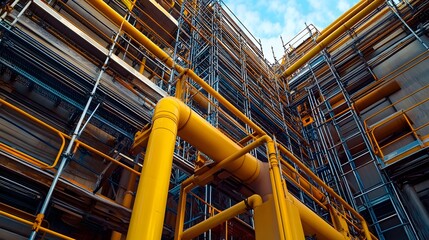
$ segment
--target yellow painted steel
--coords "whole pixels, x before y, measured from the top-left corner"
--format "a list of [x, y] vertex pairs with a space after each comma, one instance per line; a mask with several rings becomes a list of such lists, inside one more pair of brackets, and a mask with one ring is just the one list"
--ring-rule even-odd
[[324, 49], [333, 41], [349, 29], [368, 14], [385, 2], [385, 0], [375, 0], [370, 4], [368, 5], [358, 13], [336, 29], [332, 33], [327, 36], [308, 52], [292, 65], [284, 71], [281, 75], [281, 77], [288, 77]]
[[178, 205], [176, 221], [175, 232], [175, 240], [180, 240], [183, 231], [185, 216], [186, 203], [187, 193], [195, 186], [191, 181], [187, 181], [190, 179], [187, 179], [181, 184], [179, 200]]
[[359, 2], [347, 11], [345, 12], [338, 18], [323, 30], [321, 31], [319, 36], [316, 38], [316, 42], [318, 43], [323, 40], [338, 28], [351, 18], [362, 10], [369, 4], [373, 1], [371, 0], [362, 0]]
[[270, 195], [265, 196], [265, 200], [262, 205], [254, 210], [255, 234], [256, 239], [280, 239], [278, 226], [277, 225], [276, 218], [272, 217], [276, 215], [275, 210], [274, 202], [272, 194], [268, 194]]
[[336, 230], [340, 231], [346, 240], [350, 235], [350, 233], [347, 221], [346, 222], [346, 217], [342, 214], [336, 209], [331, 206], [329, 208], [330, 216], [332, 220], [332, 222]]
[[[150, 135], [144, 162], [129, 228], [127, 239], [160, 239], [163, 222], [170, 175], [177, 130], [178, 129], [179, 136], [209, 156], [216, 161], [220, 161], [240, 150], [240, 147], [211, 125], [197, 114], [191, 111], [189, 107], [175, 98], [171, 97], [166, 97], [159, 101], [154, 113], [152, 131]], [[246, 154], [232, 162], [225, 168], [242, 180], [252, 182], [259, 174], [260, 162], [250, 155]]]
[[[132, 192], [134, 189], [136, 184], [137, 176], [138, 175], [133, 174], [129, 174], [128, 179], [127, 187], [126, 188], [126, 192], [124, 193], [124, 197], [121, 205], [127, 208], [131, 208], [133, 199], [134, 199], [133, 192]], [[111, 240], [121, 240], [122, 238], [122, 233], [115, 231], [113, 231], [111, 236]], [[136, 170], [137, 171], [139, 167], [140, 166], [136, 165], [134, 166], [134, 170]]]
[[293, 237], [291, 225], [292, 219], [290, 219], [287, 211], [286, 198], [286, 194], [283, 187], [282, 179], [280, 173], [279, 163], [277, 159], [277, 154], [275, 149], [274, 142], [271, 140], [267, 142], [268, 155], [269, 167], [270, 165], [269, 174], [272, 189], [276, 215], [278, 227], [280, 234], [280, 239], [294, 239]]
[[0, 104], [5, 106], [17, 112], [22, 115], [41, 126], [55, 133], [59, 136], [61, 140], [61, 144], [55, 159], [53, 163], [50, 165], [33, 157], [18, 150], [10, 147], [4, 144], [0, 143], [0, 147], [5, 150], [26, 160], [40, 166], [42, 168], [47, 169], [51, 169], [55, 168], [60, 158], [66, 143], [65, 138], [70, 138], [60, 131], [37, 118], [33, 116], [13, 105], [1, 98], [0, 99]]
[[[347, 210], [351, 212], [354, 217], [355, 217], [361, 222], [364, 233], [367, 239], [378, 239], [371, 234], [369, 230], [366, 222], [364, 218], [351, 206], [329, 186], [319, 178], [308, 168], [287, 149], [281, 145], [279, 145], [279, 149], [293, 162], [299, 167], [299, 169], [306, 173], [313, 180], [319, 185], [323, 187], [327, 193], [337, 201]], [[302, 207], [303, 206], [299, 207], [302, 220], [304, 226], [312, 226], [311, 225], [311, 218], [303, 218], [305, 211], [301, 211]], [[296, 203], [298, 205], [301, 203], [297, 200]], [[307, 232], [305, 227], [304, 228], [305, 232]], [[372, 238], [368, 238], [369, 235]], [[312, 210], [307, 209], [310, 211]]]
[[[178, 134], [186, 141], [193, 145], [216, 161], [219, 162], [240, 150], [239, 146], [205, 121], [196, 114], [189, 114], [187, 118], [177, 117], [184, 108], [184, 104], [176, 100], [175, 104], [179, 109], [176, 115], [169, 113], [165, 115], [167, 119], [162, 120], [164, 128], [159, 127], [159, 132], [166, 132], [168, 137], [164, 138], [161, 133], [154, 135], [156, 140], [149, 139], [148, 152], [151, 148], [151, 158], [146, 156], [148, 160], [155, 156], [155, 152], [162, 152], [162, 156], [156, 155], [156, 163], [145, 164], [143, 172], [149, 172], [145, 175], [152, 175], [156, 180], [160, 175], [167, 177], [161, 181], [165, 193], [151, 186], [154, 179], [146, 176], [146, 181], [141, 181], [134, 206], [133, 214], [127, 239], [155, 239], [160, 238], [163, 216], [165, 209], [165, 205], [153, 209], [149, 207], [140, 205], [153, 205], [154, 199], [160, 196], [163, 201], [168, 189], [169, 172], [165, 169], [171, 170], [172, 154], [172, 148], [174, 148], [175, 132], [171, 127], [179, 127]], [[123, 22], [123, 17], [101, 0], [89, 0], [89, 2], [101, 12], [105, 14], [117, 25], [122, 25], [122, 29], [129, 34], [168, 66], [173, 68], [180, 74], [188, 76], [219, 101], [224, 106], [248, 125], [259, 135], [265, 135], [264, 131], [249, 119], [192, 71], [175, 64], [171, 57], [128, 22]], [[289, 232], [290, 221], [285, 201], [286, 195], [277, 162], [271, 160], [269, 175], [273, 184], [272, 188], [277, 210], [277, 217], [279, 221], [280, 231], [287, 230], [282, 236], [288, 236], [290, 240], [292, 232]], [[288, 76], [317, 54], [327, 45], [366, 15], [385, 1], [376, 0], [346, 22], [342, 26], [327, 37], [296, 63], [285, 71], [281, 76]], [[261, 163], [251, 155], [246, 154], [226, 166], [226, 170], [230, 172], [243, 181], [248, 183], [259, 180]], [[312, 217], [303, 218], [300, 210], [301, 218], [312, 226], [312, 218], [325, 222], [313, 213]], [[151, 169], [161, 174], [157, 177], [151, 174]], [[357, 214], [363, 226], [367, 225], [361, 216]], [[178, 124], [179, 119], [185, 121], [185, 125]], [[364, 226], [365, 235], [369, 235], [368, 229]], [[140, 224], [145, 225], [144, 229], [139, 229]], [[162, 205], [162, 201], [158, 201], [158, 205]], [[148, 219], [152, 215], [157, 218]], [[143, 202], [144, 194], [147, 198]], [[154, 228], [158, 224], [158, 231]], [[168, 140], [170, 143], [161, 143]], [[158, 168], [167, 168], [162, 170]]]
[[262, 199], [259, 195], [255, 194], [245, 200], [240, 202], [225, 210], [197, 224], [192, 227], [185, 230], [181, 235], [181, 239], [191, 239], [196, 237], [203, 233], [232, 218], [249, 210], [259, 207], [262, 203]]
[[[165, 208], [164, 199], [168, 191], [169, 178], [173, 155], [172, 149], [175, 143], [174, 128], [179, 128], [178, 132], [181, 137], [193, 145], [197, 145], [205, 153], [216, 161], [221, 161], [228, 157], [227, 152], [232, 155], [240, 150], [238, 146], [199, 116], [191, 111], [188, 107], [175, 98], [167, 97], [159, 102], [155, 111], [153, 123], [153, 129], [150, 137], [145, 159], [142, 175], [138, 189], [127, 239], [159, 239], [161, 233]], [[268, 146], [270, 161], [270, 174], [277, 213], [276, 218], [278, 222], [280, 232], [284, 232], [282, 239], [301, 239], [301, 236], [294, 236], [298, 231], [293, 231], [292, 221], [297, 219], [291, 219], [292, 214], [287, 211], [286, 195], [279, 168], [274, 143], [269, 139]], [[247, 154], [230, 163], [225, 165], [226, 169], [242, 180], [252, 180], [259, 176], [260, 161]], [[306, 218], [306, 224], [311, 225], [313, 221]], [[180, 195], [186, 195], [186, 191], [182, 190]], [[146, 177], [148, 173], [152, 173], [153, 177]], [[184, 202], [182, 198], [179, 205], [183, 206]], [[299, 202], [292, 197], [292, 202]], [[207, 133], [212, 137], [207, 139]], [[190, 183], [194, 180], [190, 180], [185, 183]], [[168, 140], [171, 144], [165, 144]], [[157, 225], [159, 230], [155, 231]], [[183, 221], [178, 220], [178, 224]], [[184, 227], [179, 225], [179, 229]]]
[[318, 240], [343, 240], [345, 239], [341, 233], [339, 232], [326, 222], [310, 209], [298, 200], [288, 193], [289, 197], [294, 200], [293, 203], [297, 208], [300, 214], [300, 217], [302, 221], [304, 232], [309, 235], [315, 235]]
[[[177, 132], [178, 128], [184, 124], [182, 119], [186, 119], [186, 112], [183, 112], [185, 117], [180, 118], [179, 111], [178, 101], [173, 98], [163, 98], [156, 107], [153, 119], [153, 125], [149, 140], [142, 171], [140, 178], [134, 206], [127, 235], [127, 239], [161, 239], [163, 224], [169, 186], [169, 182], [171, 171]], [[187, 115], [191, 114], [188, 109]]]
[[[22, 218], [6, 212], [1, 210], [0, 211], [0, 216], [4, 216], [8, 218], [12, 219], [19, 222], [30, 226], [34, 226], [36, 222], [32, 222]], [[63, 239], [69, 240], [73, 240], [75, 239], [67, 236], [51, 230], [47, 228], [43, 227], [39, 225], [37, 228], [37, 229], [41, 231], [49, 234], [56, 237]], [[38, 219], [37, 221], [39, 221]]]
[[[301, 218], [300, 213], [294, 202], [299, 200], [296, 199], [291, 197], [291, 196], [287, 191], [285, 201], [287, 206], [288, 212], [288, 217], [291, 221], [290, 223], [291, 231], [293, 238], [291, 239], [301, 240], [305, 240], [303, 225]], [[284, 185], [285, 187], [285, 182]]]

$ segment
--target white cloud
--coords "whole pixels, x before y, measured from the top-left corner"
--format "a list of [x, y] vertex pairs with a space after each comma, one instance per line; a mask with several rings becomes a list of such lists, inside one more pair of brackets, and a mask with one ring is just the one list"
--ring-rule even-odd
[[339, 0], [337, 4], [338, 11], [339, 9], [342, 13], [343, 12], [347, 11], [351, 7], [350, 3], [345, 0]]
[[273, 46], [277, 60], [281, 58], [283, 54], [283, 47], [281, 43], [280, 36], [282, 36], [285, 43], [289, 42], [295, 36], [306, 28], [306, 25], [312, 24], [321, 30], [330, 23], [343, 12], [349, 9], [351, 5], [355, 4], [359, 0], [273, 0], [269, 1], [261, 0], [226, 0], [227, 5], [256, 38], [261, 40], [263, 47], [265, 57], [273, 62], [271, 46]]

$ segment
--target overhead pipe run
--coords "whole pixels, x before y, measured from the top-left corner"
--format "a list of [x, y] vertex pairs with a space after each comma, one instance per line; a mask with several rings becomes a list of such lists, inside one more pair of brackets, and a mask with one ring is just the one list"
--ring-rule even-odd
[[181, 237], [185, 240], [194, 238], [205, 232], [230, 219], [249, 210], [254, 209], [262, 205], [262, 199], [259, 195], [255, 194], [250, 197], [219, 213], [211, 217], [204, 221], [197, 224], [190, 228], [186, 229], [183, 233]]
[[[153, 121], [153, 129], [150, 135], [143, 169], [131, 219], [127, 239], [160, 239], [162, 232], [162, 228], [168, 190], [170, 173], [173, 159], [172, 154], [174, 149], [176, 134], [206, 154], [214, 160], [219, 162], [240, 150], [239, 146], [208, 123], [197, 114], [192, 112], [185, 104], [174, 98], [168, 97], [163, 99], [158, 103]], [[286, 186], [281, 177], [275, 151], [274, 144], [271, 139], [267, 144], [270, 154], [270, 167], [266, 167], [268, 163], [262, 163], [249, 154], [247, 154], [224, 167], [239, 179], [249, 184], [271, 182], [275, 201], [277, 217], [279, 224], [279, 231], [286, 231], [281, 239], [294, 239], [291, 230], [286, 207], [291, 205], [286, 203]], [[114, 23], [121, 26], [124, 31], [145, 47], [169, 67], [175, 70], [182, 76], [187, 76], [198, 84], [246, 124], [256, 132], [255, 137], [260, 137], [267, 134], [190, 69], [186, 69], [176, 64], [171, 57], [127, 21], [123, 22], [123, 17], [102, 0], [88, 0], [96, 9], [104, 14]], [[324, 239], [341, 239], [331, 236]], [[313, 225], [313, 221], [304, 224]], [[295, 202], [299, 201], [290, 196]], [[255, 188], [261, 190], [257, 184]], [[364, 227], [366, 234], [368, 229]], [[362, 225], [366, 224], [363, 220]], [[337, 231], [331, 227], [334, 232]]]
[[354, 16], [361, 11], [368, 5], [373, 1], [371, 0], [362, 0], [359, 2], [343, 14], [328, 26], [320, 32], [320, 34], [316, 39], [316, 43], [318, 43], [325, 39], [328, 36], [342, 25], [349, 20]]
[[291, 75], [311, 59], [323, 50], [332, 42], [348, 30], [354, 25], [374, 10], [385, 2], [384, 0], [375, 0], [370, 4], [368, 5], [352, 17], [330, 34], [325, 37], [325, 35], [320, 42], [308, 52], [297, 61], [284, 71], [280, 76], [285, 78]]
[[[171, 97], [166, 97], [159, 101], [154, 114], [152, 131], [150, 135], [144, 162], [129, 228], [127, 239], [160, 239], [161, 235], [169, 185], [169, 181], [173, 159], [173, 154], [176, 138], [176, 134], [207, 155], [216, 162], [221, 162], [240, 151], [240, 147], [230, 139], [220, 132], [178, 99]], [[223, 168], [238, 178], [254, 188], [255, 192], [265, 196], [271, 194], [270, 188], [277, 192], [273, 192], [274, 197], [280, 198], [278, 202], [285, 206], [277, 205], [278, 212], [285, 211], [283, 215], [288, 216], [287, 209], [296, 208], [302, 221], [303, 229], [310, 231], [310, 235], [315, 233], [322, 239], [343, 239], [341, 234], [331, 226], [322, 220], [318, 215], [313, 212], [291, 195], [283, 191], [284, 187], [281, 182], [276, 180], [273, 184], [272, 179], [280, 179], [280, 172], [268, 168], [266, 163], [261, 162], [249, 154], [245, 154], [224, 165]], [[278, 229], [290, 231], [294, 227], [286, 227], [294, 224], [291, 218], [284, 218], [280, 224], [285, 227]], [[281, 239], [299, 239], [299, 237], [289, 232], [289, 236]], [[273, 150], [274, 144], [271, 140], [268, 144], [268, 148]], [[276, 157], [275, 149], [270, 156], [271, 161]], [[271, 178], [272, 175], [277, 175], [276, 178]], [[264, 140], [270, 141], [269, 137]]]

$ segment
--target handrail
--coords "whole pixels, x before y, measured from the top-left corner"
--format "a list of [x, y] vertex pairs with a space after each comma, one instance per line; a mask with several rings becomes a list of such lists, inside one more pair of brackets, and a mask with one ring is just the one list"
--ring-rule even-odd
[[0, 210], [0, 215], [4, 216], [11, 219], [30, 226], [33, 226], [33, 228], [36, 228], [41, 231], [54, 236], [58, 237], [62, 239], [71, 240], [75, 240], [75, 239], [62, 234], [44, 227], [40, 226], [40, 223], [36, 222], [38, 221], [36, 220], [33, 222], [27, 220], [4, 211]]
[[69, 140], [70, 138], [66, 135], [58, 130], [26, 112], [13, 105], [1, 98], [0, 99], [0, 105], [4, 105], [9, 108], [28, 118], [34, 122], [55, 133], [59, 136], [61, 140], [61, 144], [57, 154], [52, 164], [50, 165], [34, 157], [24, 153], [16, 149], [9, 147], [5, 147], [8, 145], [1, 143], [0, 142], [0, 147], [3, 147], [2, 148], [10, 153], [15, 152], [15, 153], [20, 155], [29, 161], [30, 161], [37, 164], [38, 165], [42, 168], [47, 169], [54, 169], [57, 164], [60, 158], [66, 143], [65, 139], [65, 135]]
[[[23, 110], [0, 98], [0, 104], [4, 105], [8, 107], [22, 115], [28, 118], [34, 122], [41, 125], [54, 132], [58, 134], [61, 138], [63, 142], [61, 146], [60, 150], [55, 160], [51, 166], [42, 161], [2, 143], [0, 143], [0, 147], [12, 154], [19, 157], [28, 162], [34, 163], [43, 169], [51, 169], [55, 168], [55, 167], [58, 162], [65, 144], [65, 139], [70, 139], [71, 137], [57, 129], [37, 118], [24, 111]], [[90, 151], [102, 157], [107, 160], [116, 164], [120, 166], [137, 175], [140, 175], [140, 173], [132, 168], [109, 156], [79, 140], [76, 140], [76, 143], [74, 153], [80, 145], [81, 146]]]
[[[417, 103], [413, 105], [405, 110], [402, 110], [402, 113], [394, 116], [391, 118], [386, 118], [378, 122], [371, 126], [364, 125], [367, 131], [367, 133], [372, 141], [370, 142], [375, 146], [378, 153], [383, 160], [385, 156], [382, 149], [393, 144], [394, 143], [399, 141], [410, 135], [414, 135], [415, 139], [420, 141], [422, 140], [417, 131], [428, 126], [429, 122], [417, 127], [413, 127], [409, 118], [406, 113], [429, 101], [429, 98]], [[377, 138], [374, 132], [378, 128], [391, 121], [400, 117], [404, 117], [404, 118], [410, 129], [410, 132], [401, 136], [382, 146], [379, 145]], [[402, 99], [401, 101], [406, 99], [411, 96], [423, 89], [426, 89], [429, 85], [426, 86], [416, 91]], [[383, 111], [378, 112], [380, 113], [389, 108], [393, 106], [400, 101], [398, 101], [386, 107]], [[376, 116], [374, 114], [371, 118]], [[367, 123], [366, 120], [363, 122]]]
[[345, 209], [349, 211], [361, 222], [363, 230], [367, 239], [375, 239], [377, 238], [369, 237], [371, 234], [366, 223], [365, 219], [351, 206], [340, 196], [330, 187], [323, 181], [319, 178], [318, 179], [317, 175], [304, 165], [301, 161], [282, 145], [278, 145], [279, 150], [285, 154], [288, 158], [290, 160], [297, 165], [300, 169], [301, 170], [311, 177], [316, 183], [323, 187], [328, 194], [342, 204], [342, 205]]

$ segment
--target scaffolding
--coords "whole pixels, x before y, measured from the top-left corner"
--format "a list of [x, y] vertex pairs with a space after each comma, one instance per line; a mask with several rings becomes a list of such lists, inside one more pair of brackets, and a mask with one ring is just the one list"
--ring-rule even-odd
[[[254, 239], [270, 233], [272, 237], [294, 236], [323, 239], [376, 239], [369, 229], [381, 239], [425, 239], [416, 229], [420, 219], [405, 206], [422, 190], [406, 181], [402, 190], [392, 179], [401, 179], [400, 171], [411, 172], [412, 168], [405, 168], [405, 159], [424, 158], [428, 146], [427, 81], [424, 77], [428, 60], [426, 1], [361, 1], [340, 20], [320, 33], [311, 23], [292, 40], [284, 44], [284, 57], [272, 65], [265, 59], [261, 44], [241, 23], [223, 2], [217, 0], [149, 1], [66, 1], [16, 0], [1, 10], [0, 41], [1, 168], [7, 172], [0, 180], [13, 186], [10, 197], [2, 197], [0, 214], [6, 218], [6, 231], [33, 238], [51, 236], [66, 239], [123, 239], [126, 234], [136, 237], [139, 211], [152, 204], [166, 216], [153, 217], [163, 238], [232, 239]], [[189, 110], [209, 123], [200, 129], [213, 134], [225, 147], [221, 148], [202, 133], [194, 132], [193, 138], [179, 131], [178, 138], [174, 134], [172, 168], [151, 169], [161, 175], [154, 183], [168, 188], [159, 199], [144, 202], [133, 206], [133, 201], [140, 203], [138, 180], [148, 191], [161, 192], [144, 180], [142, 165], [153, 163], [149, 150], [157, 112], [157, 101], [173, 95], [189, 106]], [[280, 170], [271, 180], [273, 195], [271, 200], [250, 184], [244, 176], [249, 172], [231, 167], [236, 159]], [[280, 209], [271, 212], [271, 222], [261, 222], [261, 208]], [[274, 231], [261, 233], [260, 227], [265, 225], [276, 226]], [[410, 77], [418, 80], [410, 88], [406, 82]], [[64, 225], [74, 226], [74, 232]], [[92, 227], [100, 230], [89, 233]], [[164, 139], [156, 142], [164, 146]]]
[[[402, 73], [418, 71], [427, 53], [427, 46], [421, 38], [421, 28], [413, 28], [408, 25], [412, 15], [420, 11], [418, 3], [401, 3], [397, 5], [390, 1], [387, 6], [367, 16], [368, 20], [357, 24], [328, 46], [321, 50], [321, 54], [312, 60], [289, 79], [289, 88], [295, 90], [290, 95], [296, 107], [300, 112], [306, 133], [309, 137], [318, 175], [350, 202], [362, 214], [370, 219], [371, 226], [381, 238], [399, 237], [405, 239], [417, 239], [416, 230], [411, 223], [395, 187], [384, 170], [385, 166], [400, 160], [424, 147], [426, 121], [417, 121], [415, 113], [406, 114], [411, 111], [423, 111], [426, 100], [411, 100], [412, 96], [426, 90], [427, 80], [417, 80], [422, 84], [412, 90], [408, 87], [409, 94], [395, 101], [397, 93], [405, 83]], [[309, 48], [307, 46], [317, 41], [318, 35], [314, 36], [314, 31], [306, 29], [308, 37], [297, 49], [292, 48], [293, 42], [285, 44], [285, 53], [286, 68], [292, 65], [288, 62], [296, 55], [303, 55]], [[395, 70], [388, 72], [390, 57], [395, 54], [405, 54], [408, 59], [397, 64]], [[411, 53], [406, 50], [410, 44], [420, 50]], [[404, 30], [398, 30], [398, 26], [402, 26]], [[422, 131], [416, 134], [415, 129]], [[401, 21], [391, 21], [396, 18]], [[413, 115], [412, 121], [408, 115]], [[383, 44], [377, 45], [381, 40]]]

